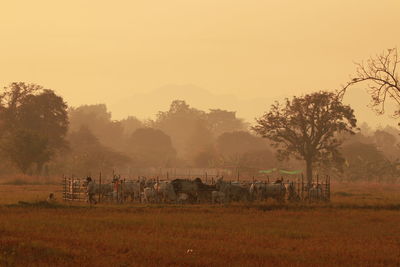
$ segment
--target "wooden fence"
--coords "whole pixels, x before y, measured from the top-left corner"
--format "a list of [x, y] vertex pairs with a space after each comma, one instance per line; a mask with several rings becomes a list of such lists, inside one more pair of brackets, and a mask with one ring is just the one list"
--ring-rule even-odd
[[318, 201], [324, 201], [329, 202], [331, 198], [330, 176], [326, 176], [322, 179], [317, 175], [315, 179], [309, 184], [304, 179], [302, 175], [301, 178], [284, 181], [283, 182], [290, 193], [291, 184], [296, 195], [298, 198], [298, 200], [303, 201], [313, 202]]
[[84, 185], [84, 179], [74, 178], [68, 178], [64, 176], [62, 179], [62, 186], [63, 192], [62, 197], [64, 201], [86, 201], [87, 197], [86, 196], [86, 188]]
[[[255, 177], [248, 177], [242, 180], [236, 179], [228, 179], [227, 181], [240, 184], [242, 186], [250, 188], [251, 183], [255, 182], [267, 184], [273, 183], [278, 180], [286, 186], [287, 190], [286, 198], [290, 201], [293, 197], [299, 201], [307, 201], [311, 202], [318, 201], [330, 201], [331, 197], [330, 177], [325, 175], [322, 179], [318, 174], [310, 185], [307, 183], [302, 175], [296, 177], [264, 177], [256, 179]], [[86, 187], [85, 184], [86, 179], [74, 178], [68, 178], [63, 176], [62, 181], [63, 201], [87, 201]], [[164, 177], [148, 177], [147, 179], [155, 181], [166, 181], [178, 178], [189, 179], [193, 180], [195, 176], [201, 178], [203, 182], [210, 185], [215, 184], [217, 177], [213, 176], [209, 177], [206, 173], [202, 175], [194, 175], [190, 177], [179, 176], [169, 177], [168, 174]], [[98, 180], [94, 179], [95, 182], [101, 185], [109, 184], [111, 183], [111, 179], [103, 181], [100, 173]], [[100, 194], [96, 198], [97, 202], [105, 201]], [[118, 200], [119, 203], [120, 201], [121, 192], [115, 192]], [[108, 201], [113, 201], [112, 196], [109, 196]], [[122, 182], [126, 182], [124, 178]], [[123, 187], [115, 187], [120, 189]]]

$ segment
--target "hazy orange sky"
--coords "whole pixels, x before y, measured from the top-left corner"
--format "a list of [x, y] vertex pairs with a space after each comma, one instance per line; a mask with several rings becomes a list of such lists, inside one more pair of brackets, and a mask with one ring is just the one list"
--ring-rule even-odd
[[[362, 60], [387, 48], [400, 47], [400, 0], [311, 0], [307, 1], [289, 0], [240, 1], [228, 0], [190, 0], [128, 1], [72, 0], [66, 1], [36, 0], [32, 1], [0, 1], [0, 84], [4, 86], [13, 81], [34, 82], [55, 90], [65, 98], [70, 105], [107, 103], [116, 118], [133, 115], [143, 118], [153, 116], [157, 110], [166, 110], [169, 100], [160, 91], [176, 86], [183, 90], [189, 103], [200, 108], [211, 108], [223, 100], [223, 95], [229, 95], [230, 100], [220, 106], [238, 110], [238, 115], [250, 120], [268, 108], [271, 100], [321, 89], [335, 89], [345, 82], [354, 71], [353, 62]], [[356, 110], [361, 121], [366, 120], [372, 124], [398, 123], [384, 116], [377, 117], [365, 107], [368, 103], [368, 96], [360, 89], [352, 92], [346, 99]], [[208, 91], [203, 97], [190, 97], [192, 89], [198, 87]], [[139, 101], [136, 99], [149, 99], [159, 95], [165, 97], [156, 101]], [[210, 96], [215, 96], [217, 100], [208, 102]]]

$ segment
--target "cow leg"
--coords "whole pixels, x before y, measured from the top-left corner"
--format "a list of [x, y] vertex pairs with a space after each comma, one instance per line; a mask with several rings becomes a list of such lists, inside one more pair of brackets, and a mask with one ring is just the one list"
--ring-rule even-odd
[[97, 204], [97, 202], [94, 198], [94, 194], [89, 194], [89, 203], [92, 204], [92, 203]]

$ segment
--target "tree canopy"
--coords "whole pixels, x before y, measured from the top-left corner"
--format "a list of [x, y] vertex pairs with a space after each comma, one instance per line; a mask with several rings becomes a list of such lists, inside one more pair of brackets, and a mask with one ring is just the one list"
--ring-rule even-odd
[[353, 111], [351, 107], [342, 103], [335, 93], [320, 91], [300, 97], [293, 97], [290, 101], [288, 98], [283, 105], [277, 102], [271, 106], [270, 111], [266, 113], [261, 117], [256, 120], [257, 124], [252, 129], [258, 134], [271, 140], [276, 148], [280, 159], [287, 158], [293, 156], [306, 162], [307, 176], [308, 182], [312, 182], [313, 166], [314, 163], [330, 160], [336, 161], [340, 161], [341, 157], [338, 148], [342, 142], [335, 134], [343, 132], [353, 133], [353, 130], [356, 126], [356, 120]]
[[255, 170], [269, 168], [274, 166], [275, 160], [267, 142], [261, 138], [254, 135], [246, 131], [236, 131], [234, 132], [225, 132], [217, 138], [215, 146], [216, 148], [216, 154], [214, 164], [219, 167], [230, 168], [242, 172], [244, 171], [254, 175]]
[[139, 167], [166, 167], [171, 164], [172, 164], [176, 156], [176, 152], [172, 145], [170, 137], [160, 130], [151, 128], [140, 128], [133, 132], [128, 140], [126, 148], [126, 152], [130, 155], [134, 161], [135, 165]]
[[27, 130], [20, 129], [7, 136], [3, 138], [1, 145], [2, 150], [10, 161], [15, 164], [16, 167], [24, 173], [27, 173], [32, 164], [36, 162], [40, 164], [48, 161], [51, 157], [53, 153], [50, 150], [48, 144], [48, 139], [42, 136], [35, 132]]
[[58, 96], [51, 90], [35, 84], [17, 83], [13, 83], [4, 89], [4, 91], [0, 96], [1, 109], [0, 110], [2, 131], [1, 140], [1, 146], [6, 158], [14, 163], [24, 174], [34, 162], [38, 173], [40, 172], [44, 163], [48, 162], [53, 155], [59, 150], [66, 147], [65, 137], [68, 129], [68, 125], [67, 106], [62, 97]]
[[131, 159], [122, 153], [114, 150], [101, 144], [99, 140], [91, 131], [88, 127], [83, 126], [79, 129], [68, 134], [68, 140], [70, 144], [70, 150], [63, 157], [59, 157], [57, 163], [62, 171], [65, 173], [76, 175], [85, 175], [96, 174], [101, 171], [104, 174], [111, 174], [115, 168], [124, 169], [131, 163]]
[[236, 111], [230, 111], [218, 109], [210, 109], [210, 111], [206, 114], [208, 127], [213, 134], [217, 137], [224, 133], [228, 132], [241, 131], [247, 130], [248, 126], [243, 120], [236, 117]]
[[382, 152], [380, 152], [374, 144], [367, 144], [358, 142], [354, 142], [349, 144], [344, 145], [341, 150], [346, 160], [345, 164], [344, 173], [346, 176], [346, 178], [352, 181], [359, 180], [365, 180], [369, 181], [374, 180], [382, 181], [385, 179], [389, 179], [395, 177], [399, 173], [394, 164], [393, 164], [386, 158]]
[[111, 113], [107, 110], [107, 106], [104, 104], [99, 104], [95, 105], [85, 105], [74, 108], [72, 107], [68, 110], [70, 122], [70, 132], [79, 130], [82, 126], [87, 127], [97, 138], [98, 136], [100, 142], [105, 145], [114, 149], [121, 149], [123, 146], [124, 131], [123, 127], [120, 122], [112, 120]]

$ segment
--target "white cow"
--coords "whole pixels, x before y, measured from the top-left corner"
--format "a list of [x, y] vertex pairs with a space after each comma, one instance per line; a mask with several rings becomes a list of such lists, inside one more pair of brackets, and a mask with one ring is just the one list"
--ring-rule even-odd
[[189, 194], [185, 193], [178, 193], [177, 196], [177, 202], [181, 204], [186, 203], [188, 203], [190, 199], [190, 198]]
[[249, 191], [250, 195], [252, 199], [253, 200], [257, 200], [259, 201], [264, 199], [265, 195], [265, 183], [261, 182], [253, 182], [250, 186]]
[[123, 183], [122, 183], [121, 187], [122, 189], [122, 193], [125, 199], [124, 200], [129, 197], [131, 198], [131, 201], [133, 201], [136, 199], [140, 200], [140, 189], [141, 187], [140, 182], [134, 181], [128, 181]]
[[270, 198], [277, 200], [279, 202], [283, 202], [285, 199], [286, 192], [286, 188], [284, 184], [280, 182], [272, 183], [258, 183], [256, 182], [251, 185], [249, 190], [250, 194], [251, 195], [253, 200], [262, 200]]
[[151, 203], [155, 202], [156, 198], [156, 192], [154, 188], [155, 187], [145, 187], [143, 191], [143, 201], [146, 203]]
[[228, 182], [223, 181], [221, 177], [220, 179], [217, 180], [216, 185], [216, 189], [219, 191], [224, 193], [226, 201], [248, 201], [250, 197], [249, 190], [244, 187], [238, 185], [234, 185]]
[[87, 181], [85, 182], [86, 188], [86, 193], [88, 197], [88, 201], [91, 205], [92, 203], [96, 204], [98, 202], [93, 198], [97, 195], [101, 195], [103, 197], [111, 195], [113, 192], [113, 188], [112, 184], [98, 184], [91, 180], [91, 179], [87, 178]]
[[157, 198], [159, 200], [164, 203], [167, 202], [176, 201], [177, 199], [177, 195], [172, 184], [170, 182], [166, 181], [162, 181], [154, 184], [154, 188], [156, 192]]
[[213, 204], [218, 203], [225, 203], [225, 193], [220, 191], [213, 191], [211, 192], [212, 202]]

